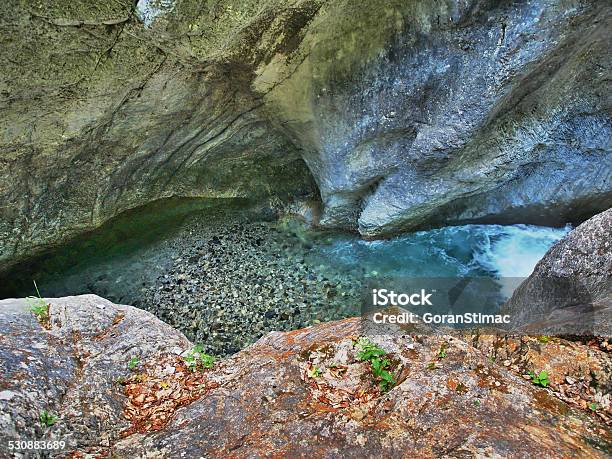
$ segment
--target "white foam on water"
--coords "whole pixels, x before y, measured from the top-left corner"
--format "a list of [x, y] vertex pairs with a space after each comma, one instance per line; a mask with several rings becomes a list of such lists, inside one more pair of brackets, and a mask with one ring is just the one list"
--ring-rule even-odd
[[502, 296], [509, 297], [522, 280], [530, 275], [537, 263], [554, 243], [562, 238], [572, 227], [554, 228], [519, 224], [515, 225], [468, 225], [449, 227], [407, 234], [388, 240], [366, 241], [351, 237], [339, 236], [315, 250], [318, 254], [323, 256], [322, 262], [332, 266], [359, 269], [366, 274], [412, 277], [494, 277], [500, 285]]
[[475, 252], [474, 258], [477, 263], [501, 277], [516, 278], [526, 277], [530, 275], [538, 262], [555, 242], [559, 240], [572, 229], [569, 225], [564, 228], [554, 228], [523, 225], [502, 226], [498, 225], [488, 225], [482, 227], [488, 236], [488, 244], [484, 244], [480, 249]]
[[146, 27], [150, 27], [153, 22], [154, 22], [155, 18], [163, 14], [172, 10], [174, 6], [174, 0], [139, 0], [136, 7], [136, 11], [141, 20], [143, 21]]
[[496, 275], [497, 281], [501, 288], [500, 294], [505, 298], [510, 298], [522, 281], [532, 273], [535, 267], [552, 245], [559, 240], [572, 229], [569, 225], [564, 228], [553, 228], [528, 225], [515, 225], [509, 226], [487, 225], [485, 231], [488, 236], [485, 243], [474, 252], [474, 262]]

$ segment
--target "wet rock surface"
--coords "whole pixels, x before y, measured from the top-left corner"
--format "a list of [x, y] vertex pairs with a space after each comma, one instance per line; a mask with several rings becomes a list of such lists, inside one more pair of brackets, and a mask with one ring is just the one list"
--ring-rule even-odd
[[315, 191], [324, 201], [321, 225], [354, 229], [371, 238], [419, 227], [473, 222], [559, 224], [581, 221], [612, 205], [609, 101], [608, 97], [610, 8], [607, 2], [546, 0], [505, 4], [478, 1], [399, 1], [381, 6], [377, 2], [300, 0], [290, 1], [222, 1], [211, 5], [192, 0], [163, 1], [163, 8], [125, 0], [109, 2], [78, 0], [68, 4], [6, 3], [1, 7], [2, 67], [0, 94], [1, 122], [0, 199], [0, 260], [5, 271], [10, 265], [97, 227], [119, 213], [165, 197], [249, 198], [261, 204]]
[[[411, 454], [422, 457], [527, 456], [608, 457], [610, 450], [610, 430], [604, 422], [609, 414], [609, 393], [599, 396], [597, 411], [571, 406], [556, 397], [554, 388], [563, 381], [581, 379], [575, 360], [580, 359], [583, 382], [588, 383], [589, 368], [593, 370], [599, 383], [609, 376], [610, 356], [604, 349], [554, 339], [529, 349], [531, 363], [551, 370], [551, 387], [536, 387], [511, 366], [495, 360], [505, 358], [519, 347], [498, 342], [489, 347], [485, 338], [478, 349], [473, 339], [445, 336], [423, 336], [400, 332], [368, 337], [393, 363], [390, 367], [396, 384], [382, 391], [370, 364], [361, 358], [358, 338], [364, 333], [359, 319], [346, 319], [296, 331], [272, 333], [232, 357], [215, 363], [212, 368], [189, 372], [180, 356], [192, 346], [182, 335], [147, 313], [131, 307], [115, 305], [93, 295], [49, 300], [51, 329], [42, 328], [23, 300], [0, 301], [1, 360], [5, 377], [0, 394], [2, 455], [11, 457], [5, 446], [10, 439], [65, 439], [68, 448], [51, 456], [99, 454], [121, 457], [222, 457], [299, 456], [404, 457]], [[58, 416], [53, 426], [41, 427], [38, 416], [43, 408]], [[163, 418], [164, 422], [134, 423], [143, 413], [148, 421]], [[572, 353], [562, 352], [568, 345]]]

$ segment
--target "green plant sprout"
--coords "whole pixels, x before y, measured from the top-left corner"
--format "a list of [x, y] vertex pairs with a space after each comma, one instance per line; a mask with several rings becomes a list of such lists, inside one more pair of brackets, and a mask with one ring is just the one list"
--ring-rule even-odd
[[542, 371], [538, 374], [537, 374], [532, 371], [527, 372], [532, 379], [532, 383], [535, 385], [538, 385], [542, 387], [547, 387], [549, 384], [548, 374], [546, 371]]
[[49, 306], [42, 297], [37, 286], [36, 281], [33, 281], [36, 290], [37, 296], [30, 296], [26, 297], [26, 301], [29, 307], [31, 312], [36, 316], [40, 323], [44, 323], [49, 321]]
[[308, 370], [308, 377], [311, 378], [317, 378], [322, 374], [321, 369], [316, 366], [314, 364], [310, 370]]
[[199, 369], [208, 369], [213, 367], [216, 360], [215, 357], [205, 353], [202, 345], [195, 345], [188, 353], [183, 359], [185, 363], [190, 371], [194, 372]]
[[446, 345], [444, 344], [442, 344], [437, 355], [438, 359], [442, 359], [447, 357], [446, 349]]
[[128, 366], [129, 370], [133, 370], [134, 368], [140, 364], [140, 363], [137, 357], [133, 356], [132, 356], [128, 364]]
[[386, 351], [370, 341], [369, 339], [362, 337], [357, 342], [357, 346], [361, 347], [361, 351], [357, 353], [357, 358], [362, 361], [369, 361], [370, 363], [372, 374], [377, 382], [382, 392], [385, 392], [391, 389], [396, 383], [396, 382], [393, 376], [388, 370], [391, 365], [391, 361], [387, 358], [383, 357], [386, 355]]
[[358, 359], [362, 361], [371, 360], [376, 357], [380, 357], [385, 355], [386, 353], [383, 349], [371, 342], [368, 338], [363, 337], [358, 340], [357, 345], [362, 349], [357, 355]]
[[40, 415], [40, 422], [45, 426], [49, 427], [55, 424], [57, 417], [51, 413], [45, 410], [43, 410]]

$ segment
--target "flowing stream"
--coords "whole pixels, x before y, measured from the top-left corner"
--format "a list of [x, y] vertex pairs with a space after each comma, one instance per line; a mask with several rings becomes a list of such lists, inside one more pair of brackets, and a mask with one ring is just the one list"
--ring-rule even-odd
[[318, 245], [313, 247], [311, 257], [324, 265], [333, 268], [340, 267], [351, 270], [360, 270], [366, 275], [421, 277], [453, 277], [476, 276], [511, 277], [527, 277], [552, 244], [562, 238], [571, 228], [552, 228], [527, 225], [465, 225], [417, 232], [386, 240], [366, 241], [350, 236], [335, 236], [326, 238]]
[[360, 314], [364, 280], [384, 281], [388, 278], [414, 278], [418, 284], [429, 278], [436, 282], [464, 277], [491, 278], [500, 302], [509, 297], [523, 278], [527, 277], [552, 244], [562, 238], [571, 228], [553, 228], [524, 225], [467, 225], [416, 232], [385, 240], [365, 241], [355, 235], [312, 230], [296, 219], [262, 222], [256, 211], [250, 213], [248, 203], [237, 201], [224, 202], [174, 199], [156, 203], [118, 217], [94, 232], [81, 236], [65, 246], [49, 251], [11, 271], [8, 278], [0, 279], [0, 298], [35, 295], [32, 280], [36, 281], [44, 297], [54, 297], [93, 293], [117, 303], [134, 305], [150, 311], [217, 355], [232, 354], [272, 330], [287, 330]]

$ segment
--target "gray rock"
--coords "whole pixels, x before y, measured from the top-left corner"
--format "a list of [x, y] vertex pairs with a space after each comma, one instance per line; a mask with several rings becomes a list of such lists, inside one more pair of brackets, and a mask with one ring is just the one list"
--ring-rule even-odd
[[0, 400], [5, 400], [9, 401], [10, 400], [16, 395], [17, 395], [16, 392], [11, 391], [7, 390], [2, 390], [4, 391], [0, 391]]
[[[129, 376], [128, 363], [133, 356], [142, 361], [153, 358], [161, 351], [168, 352], [174, 347], [184, 350], [192, 346], [184, 336], [150, 314], [130, 306], [116, 305], [95, 295], [49, 299], [51, 328], [47, 330], [41, 326], [23, 299], [0, 301], [1, 367], [3, 373], [0, 412], [9, 416], [0, 416], [0, 456], [7, 451], [9, 440], [65, 440], [68, 449], [107, 446], [119, 439], [121, 433], [129, 424], [122, 414], [124, 396], [120, 380]], [[52, 427], [44, 427], [40, 421], [40, 415], [45, 410], [58, 418]]]
[[[553, 0], [502, 5], [478, 2], [412, 2], [381, 12], [360, 8], [347, 19], [341, 6], [329, 5], [338, 21], [326, 17], [324, 25], [310, 27], [302, 45], [309, 57], [281, 84], [263, 99], [282, 108], [274, 112], [305, 149], [305, 160], [316, 178], [325, 207], [320, 224], [354, 229], [371, 238], [426, 226], [480, 222], [557, 224], [579, 221], [612, 206], [612, 171], [610, 106], [606, 85], [609, 63], [610, 8], [599, 1], [572, 7]], [[279, 71], [277, 59], [261, 70], [263, 75]], [[293, 122], [284, 122], [295, 113], [294, 107], [307, 106]]]
[[537, 334], [555, 333], [576, 334], [589, 334], [612, 337], [612, 208], [591, 218], [576, 228], [555, 244], [537, 264], [532, 274], [516, 290], [504, 308], [508, 313], [513, 315], [516, 322], [522, 324], [524, 331]]
[[376, 2], [264, 1], [219, 2], [204, 6], [198, 1], [140, 1], [105, 2], [80, 0], [67, 4], [3, 3], [0, 97], [0, 124], [5, 127], [0, 138], [0, 258], [2, 269], [100, 225], [121, 212], [167, 197], [247, 198], [267, 209], [290, 197], [315, 191], [314, 178], [324, 205], [321, 225], [357, 230], [370, 238], [419, 227], [470, 222], [562, 223], [581, 220], [612, 205], [612, 171], [610, 105], [608, 96], [610, 8], [606, 2], [547, 0], [503, 4], [470, 0], [392, 2], [384, 7]]

